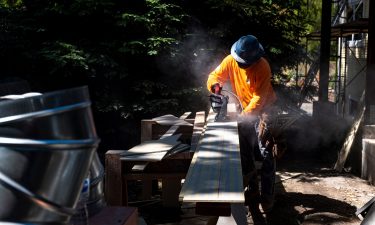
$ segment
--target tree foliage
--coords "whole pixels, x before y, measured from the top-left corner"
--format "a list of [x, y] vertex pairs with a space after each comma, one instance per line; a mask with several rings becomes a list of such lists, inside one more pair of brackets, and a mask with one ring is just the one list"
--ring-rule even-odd
[[0, 2], [1, 26], [0, 41], [0, 73], [6, 77], [16, 76], [27, 80], [35, 91], [42, 92], [82, 85], [89, 85], [93, 102], [93, 108], [98, 118], [98, 126], [104, 136], [115, 133], [113, 126], [121, 126], [143, 118], [169, 113], [177, 115], [187, 111], [206, 110], [207, 94], [205, 90], [205, 82], [207, 75], [228, 52], [232, 44], [242, 35], [255, 34], [265, 48], [275, 74], [282, 75], [283, 69], [295, 66], [304, 54], [300, 39], [307, 32], [311, 16], [305, 8], [305, 0], [276, 1], [272, 0], [211, 0], [205, 1], [145, 0], [123, 1], [103, 0], [99, 1], [91, 0], [2, 0]]
[[[221, 40], [224, 47], [229, 50], [231, 44], [243, 35], [252, 34], [257, 37], [265, 48], [275, 74], [282, 74], [284, 68], [297, 66], [298, 62], [304, 55], [304, 47], [301, 43], [301, 38], [306, 35], [310, 26], [316, 22], [310, 19], [313, 12], [309, 11], [305, 1], [299, 0], [290, 0], [286, 1], [278, 0], [263, 0], [259, 1], [249, 0], [240, 1], [236, 0], [227, 0], [223, 1], [217, 0], [205, 1], [204, 6], [197, 9], [193, 9], [194, 14], [199, 20], [201, 25], [208, 31], [210, 36]], [[191, 9], [198, 3], [189, 1]]]

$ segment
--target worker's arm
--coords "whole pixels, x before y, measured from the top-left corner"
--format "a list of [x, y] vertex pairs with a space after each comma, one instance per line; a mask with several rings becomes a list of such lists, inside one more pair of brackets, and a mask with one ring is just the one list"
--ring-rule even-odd
[[248, 105], [245, 108], [243, 112], [245, 114], [252, 113], [256, 113], [260, 110], [265, 107], [267, 96], [270, 95], [269, 91], [272, 91], [271, 85], [271, 71], [269, 66], [268, 63], [262, 63], [261, 66], [254, 71], [255, 79], [255, 86], [252, 98]]
[[209, 74], [207, 82], [207, 88], [210, 92], [214, 92], [213, 88], [215, 84], [219, 84], [220, 87], [222, 87], [229, 77], [228, 66], [228, 57], [226, 57], [216, 69]]

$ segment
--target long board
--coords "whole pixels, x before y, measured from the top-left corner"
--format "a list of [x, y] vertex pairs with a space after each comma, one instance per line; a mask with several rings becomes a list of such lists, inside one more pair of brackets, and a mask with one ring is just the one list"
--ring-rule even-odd
[[140, 144], [128, 150], [121, 153], [121, 160], [130, 161], [160, 161], [167, 153], [170, 150], [176, 146], [180, 144], [180, 142], [176, 140], [182, 135], [180, 134], [176, 134], [178, 135], [173, 135], [162, 139], [147, 141], [143, 142]]
[[361, 97], [360, 100], [358, 109], [359, 109], [348, 134], [347, 135], [345, 141], [342, 146], [340, 151], [336, 162], [334, 166], [334, 169], [339, 172], [342, 172], [343, 169], [347, 158], [353, 145], [356, 136], [363, 119], [365, 111], [365, 106], [364, 102], [365, 98], [365, 92], [363, 92]]
[[241, 161], [239, 147], [238, 127], [234, 111], [234, 105], [230, 104], [228, 110], [230, 116], [228, 121], [222, 122], [214, 122], [215, 113], [210, 112], [207, 118], [207, 123], [205, 132], [203, 137], [199, 143], [180, 194], [180, 198], [185, 202], [202, 202], [225, 203], [244, 203], [243, 185], [241, 167]]

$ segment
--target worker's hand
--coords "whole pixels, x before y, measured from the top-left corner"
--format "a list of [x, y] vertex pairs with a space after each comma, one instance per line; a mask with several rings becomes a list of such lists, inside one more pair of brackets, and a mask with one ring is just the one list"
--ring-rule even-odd
[[212, 85], [211, 88], [211, 92], [218, 95], [221, 95], [221, 92], [222, 88], [219, 83], [216, 83]]
[[215, 113], [220, 111], [221, 108], [223, 104], [223, 98], [222, 100], [223, 96], [221, 95], [215, 94], [211, 94], [209, 97], [211, 105], [212, 108]]

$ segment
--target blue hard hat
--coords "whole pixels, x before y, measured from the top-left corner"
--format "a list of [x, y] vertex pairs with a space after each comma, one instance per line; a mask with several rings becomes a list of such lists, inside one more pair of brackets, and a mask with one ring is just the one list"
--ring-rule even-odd
[[252, 64], [258, 60], [265, 54], [264, 51], [263, 47], [259, 42], [255, 36], [251, 35], [245, 35], [247, 36], [242, 36], [239, 40], [234, 43], [231, 48], [231, 54], [235, 60], [239, 63], [247, 65], [251, 65]]

